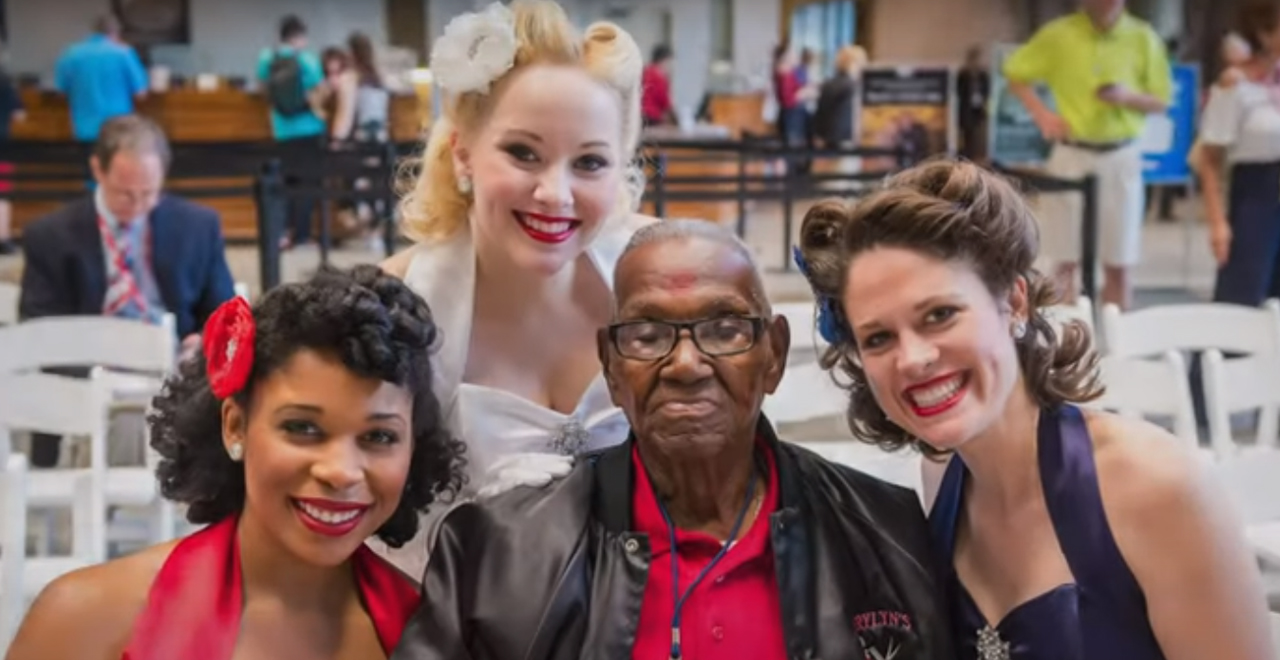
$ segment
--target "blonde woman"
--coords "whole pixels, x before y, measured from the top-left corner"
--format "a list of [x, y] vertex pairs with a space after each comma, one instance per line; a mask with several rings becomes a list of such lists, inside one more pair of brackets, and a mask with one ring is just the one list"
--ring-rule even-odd
[[[596, 353], [595, 334], [611, 318], [613, 265], [634, 230], [652, 219], [634, 215], [641, 178], [633, 164], [639, 140], [642, 56], [632, 37], [613, 24], [598, 22], [579, 34], [558, 4], [542, 0], [517, 0], [508, 8], [498, 5], [453, 19], [433, 49], [431, 68], [444, 95], [443, 111], [427, 140], [420, 176], [400, 207], [407, 232], [419, 244], [384, 263], [385, 270], [403, 278], [431, 307], [445, 339], [436, 357], [436, 386], [448, 427], [467, 443], [469, 494], [484, 497], [521, 485], [543, 485], [569, 472], [575, 455], [623, 442], [630, 430], [624, 416], [611, 402]], [[392, 559], [412, 575], [421, 575], [429, 545], [424, 541]]]

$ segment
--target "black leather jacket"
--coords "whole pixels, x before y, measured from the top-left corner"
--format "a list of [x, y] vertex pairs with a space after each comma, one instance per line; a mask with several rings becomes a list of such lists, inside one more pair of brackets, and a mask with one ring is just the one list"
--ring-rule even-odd
[[[543, 489], [517, 489], [481, 504], [460, 504], [443, 522], [424, 579], [424, 603], [409, 624], [391, 660], [630, 660], [649, 566], [649, 537], [631, 531], [633, 468], [630, 449], [632, 440], [580, 463], [569, 476]], [[928, 528], [916, 494], [822, 459], [811, 452], [778, 440], [763, 417], [759, 431], [775, 452], [780, 502], [769, 522], [789, 660], [951, 660], [954, 656], [944, 601], [935, 573]]]

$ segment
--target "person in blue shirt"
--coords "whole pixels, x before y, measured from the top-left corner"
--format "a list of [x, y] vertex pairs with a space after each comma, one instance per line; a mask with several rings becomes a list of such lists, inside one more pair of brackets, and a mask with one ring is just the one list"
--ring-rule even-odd
[[67, 96], [72, 120], [73, 135], [76, 140], [88, 142], [96, 140], [102, 123], [112, 118], [133, 113], [136, 102], [146, 95], [148, 81], [146, 72], [135, 50], [121, 40], [119, 22], [111, 15], [103, 15], [95, 20], [92, 34], [87, 40], [69, 46], [56, 64], [55, 87]]
[[[327, 131], [326, 122], [313, 110], [311, 97], [325, 78], [319, 58], [313, 53], [305, 50], [307, 41], [307, 27], [297, 16], [287, 15], [280, 23], [280, 44], [273, 48], [264, 49], [258, 58], [257, 77], [263, 84], [263, 92], [269, 104], [273, 134], [277, 142], [310, 142], [318, 144]], [[290, 235], [282, 238], [282, 248], [309, 242], [311, 231], [311, 217], [315, 202], [308, 200], [290, 200]], [[290, 161], [287, 149], [284, 161], [287, 182]], [[309, 150], [301, 150], [299, 154], [307, 154]]]

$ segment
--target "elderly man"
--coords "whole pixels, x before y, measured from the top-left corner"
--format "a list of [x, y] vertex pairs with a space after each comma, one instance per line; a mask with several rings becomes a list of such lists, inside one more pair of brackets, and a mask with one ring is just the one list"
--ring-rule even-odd
[[427, 601], [409, 625], [392, 660], [509, 660], [785, 658], [943, 660], [953, 657], [924, 518], [916, 495], [778, 440], [760, 405], [782, 380], [790, 334], [785, 318], [772, 316], [752, 256], [735, 237], [708, 223], [667, 221], [639, 231], [616, 264], [617, 320], [598, 334], [599, 351], [613, 401], [626, 412], [634, 433], [628, 442], [579, 463], [568, 477], [543, 489], [520, 488], [487, 501], [460, 505], [444, 519], [424, 580]]

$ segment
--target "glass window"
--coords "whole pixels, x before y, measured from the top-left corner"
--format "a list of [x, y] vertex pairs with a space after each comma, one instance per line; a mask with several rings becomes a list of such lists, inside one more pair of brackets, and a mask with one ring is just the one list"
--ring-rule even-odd
[[791, 17], [790, 40], [793, 50], [798, 54], [807, 47], [815, 54], [814, 72], [824, 77], [829, 76], [833, 72], [835, 55], [840, 48], [855, 43], [856, 27], [856, 9], [854, 0], [824, 0], [805, 4], [794, 9]]
[[734, 0], [713, 0], [712, 5], [711, 27], [712, 33], [712, 53], [713, 61], [732, 61], [734, 56], [733, 40]]

